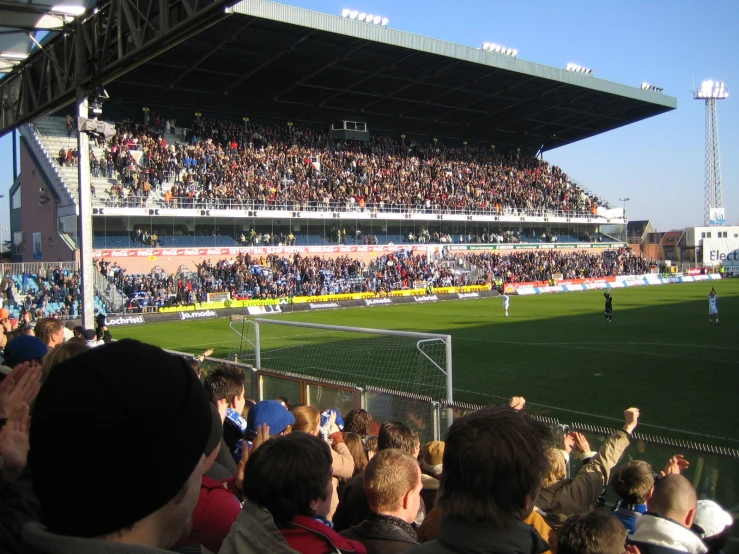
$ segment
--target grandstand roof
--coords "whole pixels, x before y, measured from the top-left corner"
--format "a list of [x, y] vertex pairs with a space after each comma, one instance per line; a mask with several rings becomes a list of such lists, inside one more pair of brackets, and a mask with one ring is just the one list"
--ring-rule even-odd
[[232, 15], [106, 86], [114, 102], [131, 107], [147, 106], [158, 112], [199, 111], [208, 116], [261, 119], [293, 120], [298, 124], [327, 124], [342, 118], [367, 120], [370, 131], [455, 141], [478, 142], [535, 153], [543, 145], [545, 151], [675, 109], [677, 99], [590, 76], [367, 23], [260, 0], [244, 0], [231, 9]]
[[37, 33], [57, 30], [85, 11], [88, 0], [0, 0], [0, 74], [11, 71], [14, 67], [28, 56], [34, 46]]

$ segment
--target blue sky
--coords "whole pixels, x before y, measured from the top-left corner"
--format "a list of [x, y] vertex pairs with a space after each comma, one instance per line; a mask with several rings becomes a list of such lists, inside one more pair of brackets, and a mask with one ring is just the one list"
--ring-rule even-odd
[[[289, 4], [337, 15], [346, 7], [388, 17], [392, 28], [475, 47], [488, 40], [518, 49], [520, 58], [557, 67], [573, 62], [594, 69], [596, 77], [638, 87], [644, 81], [664, 88], [665, 93], [678, 98], [678, 110], [546, 153], [545, 158], [558, 165], [589, 189], [619, 206], [618, 198], [630, 197], [627, 207], [629, 219], [651, 219], [660, 231], [703, 224], [704, 151], [704, 103], [692, 99], [691, 81], [698, 83], [703, 79], [726, 80], [731, 96], [718, 104], [722, 160], [722, 176], [727, 223], [739, 224], [739, 82], [739, 33], [734, 32], [739, 16], [739, 2], [733, 0], [697, 2], [656, 0], [626, 0], [618, 2], [530, 0], [525, 2], [483, 0], [429, 1], [352, 0], [343, 3], [330, 0], [292, 0]], [[9, 135], [0, 139], [0, 194], [6, 195], [2, 201], [3, 221], [7, 221], [7, 192], [12, 180], [11, 144]]]

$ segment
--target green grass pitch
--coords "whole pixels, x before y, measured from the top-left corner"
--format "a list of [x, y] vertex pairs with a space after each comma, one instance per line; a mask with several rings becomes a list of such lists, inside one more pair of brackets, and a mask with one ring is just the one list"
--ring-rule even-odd
[[[641, 431], [734, 447], [739, 446], [739, 334], [739, 278], [717, 282], [656, 286], [613, 290], [613, 324], [606, 325], [603, 314], [603, 291], [594, 291], [511, 298], [510, 317], [505, 318], [499, 298], [284, 314], [278, 317], [316, 323], [452, 334], [455, 399], [479, 404], [496, 403], [513, 395], [524, 395], [534, 412], [559, 418], [563, 422], [576, 421], [609, 426], [618, 425], [624, 407], [637, 406], [642, 410]], [[226, 319], [151, 324], [112, 329], [115, 338], [131, 337], [180, 351], [199, 353], [212, 345], [216, 356], [225, 356], [237, 349], [241, 340], [229, 327]], [[707, 296], [713, 284], [719, 293], [720, 326], [709, 325]]]

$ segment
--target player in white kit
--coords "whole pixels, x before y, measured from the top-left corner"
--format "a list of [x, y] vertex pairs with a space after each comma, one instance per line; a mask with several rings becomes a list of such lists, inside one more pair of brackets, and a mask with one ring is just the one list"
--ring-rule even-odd
[[717, 295], [715, 289], [716, 288], [712, 288], [709, 297], [709, 324], [719, 324], [719, 314], [717, 304]]
[[509, 310], [510, 299], [508, 295], [503, 292], [501, 295], [503, 306], [505, 313], [505, 317], [509, 317], [508, 308]]

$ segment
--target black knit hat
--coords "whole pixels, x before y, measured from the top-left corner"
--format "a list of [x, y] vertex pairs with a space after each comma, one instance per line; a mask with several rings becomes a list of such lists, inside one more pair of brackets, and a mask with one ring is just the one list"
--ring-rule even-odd
[[126, 528], [163, 507], [177, 495], [200, 461], [210, 434], [212, 414], [203, 387], [193, 371], [182, 358], [167, 353], [159, 348], [132, 340], [122, 340], [92, 349], [56, 366], [43, 386], [35, 404], [30, 432], [31, 449], [29, 459], [35, 489], [50, 532], [68, 536], [98, 537]]

